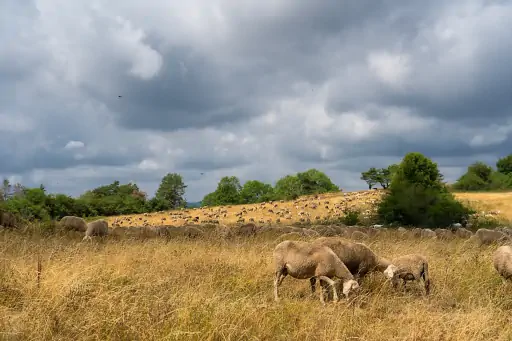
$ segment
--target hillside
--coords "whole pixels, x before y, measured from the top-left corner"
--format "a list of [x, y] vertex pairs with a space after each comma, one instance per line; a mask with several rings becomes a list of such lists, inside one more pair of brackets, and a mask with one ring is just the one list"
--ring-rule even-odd
[[[201, 223], [217, 221], [223, 224], [232, 224], [238, 222], [245, 222], [290, 224], [295, 222], [322, 219], [332, 217], [341, 217], [349, 209], [359, 209], [365, 214], [370, 213], [383, 194], [382, 190], [346, 192], [305, 197], [292, 201], [279, 201], [267, 203], [240, 205], [206, 208], [192, 208], [174, 211], [112, 217], [108, 218], [109, 225], [122, 227], [129, 226], [183, 225], [187, 223]], [[456, 197], [479, 211], [499, 211], [498, 215], [507, 220], [512, 220], [512, 192], [505, 193], [455, 193]]]

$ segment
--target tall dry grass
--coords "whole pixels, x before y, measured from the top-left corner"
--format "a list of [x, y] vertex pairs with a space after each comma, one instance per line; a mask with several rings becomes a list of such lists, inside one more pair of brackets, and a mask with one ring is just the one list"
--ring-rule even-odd
[[[272, 292], [273, 279], [272, 252], [275, 242], [269, 237], [225, 241], [213, 236], [204, 239], [190, 240], [185, 239], [115, 240], [80, 242], [79, 238], [59, 237], [29, 237], [14, 233], [3, 233], [0, 237], [0, 326], [1, 340], [316, 340], [511, 340], [512, 289], [504, 287], [492, 267], [491, 255], [495, 247], [462, 249], [462, 240], [447, 242], [432, 240], [402, 239], [395, 233], [368, 242], [375, 251], [389, 258], [412, 252], [420, 252], [428, 257], [433, 285], [431, 297], [423, 297], [420, 285], [409, 285], [410, 291], [393, 291], [381, 274], [370, 275], [363, 283], [362, 290], [355, 298], [321, 306], [318, 295], [311, 296], [308, 281], [286, 278], [280, 288], [281, 303], [274, 303]], [[38, 257], [41, 269], [39, 288], [37, 279]]]

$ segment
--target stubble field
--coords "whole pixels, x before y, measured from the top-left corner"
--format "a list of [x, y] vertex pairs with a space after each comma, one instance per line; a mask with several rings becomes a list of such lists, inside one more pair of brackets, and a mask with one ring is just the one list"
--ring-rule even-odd
[[[0, 235], [0, 340], [512, 340], [512, 288], [504, 286], [492, 266], [491, 256], [496, 247], [463, 246], [463, 240], [443, 241], [402, 237], [394, 231], [377, 236], [365, 242], [380, 255], [390, 258], [409, 253], [423, 253], [429, 260], [432, 291], [429, 297], [424, 296], [420, 286], [411, 284], [407, 291], [394, 291], [381, 273], [371, 275], [363, 281], [361, 291], [355, 296], [322, 306], [317, 293], [311, 297], [309, 281], [286, 278], [280, 288], [281, 303], [274, 303], [272, 293], [273, 279], [272, 251], [277, 242], [274, 235], [225, 239], [211, 232], [197, 239], [175, 238], [168, 240], [160, 238], [132, 240], [128, 239], [111, 239], [80, 242], [81, 236], [58, 235], [47, 237], [4, 231]], [[490, 201], [482, 194], [475, 194], [484, 201]]]
[[[211, 221], [217, 221], [222, 224], [235, 224], [243, 217], [245, 223], [253, 221], [257, 224], [291, 224], [309, 219], [312, 223], [318, 220], [329, 218], [342, 217], [347, 210], [356, 209], [361, 211], [362, 215], [373, 212], [376, 205], [384, 193], [382, 190], [347, 192], [297, 198], [297, 200], [259, 204], [235, 205], [220, 207], [187, 209], [167, 212], [111, 217], [107, 218], [110, 226], [150, 226], [167, 225], [180, 226], [185, 224], [204, 223]], [[512, 191], [502, 193], [455, 193], [456, 198], [468, 204], [480, 212], [499, 211], [496, 215], [499, 219], [512, 221]]]

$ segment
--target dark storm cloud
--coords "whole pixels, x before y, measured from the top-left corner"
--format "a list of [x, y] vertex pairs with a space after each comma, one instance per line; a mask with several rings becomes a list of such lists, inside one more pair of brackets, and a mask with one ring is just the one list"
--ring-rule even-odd
[[[195, 57], [192, 52], [187, 49], [178, 49], [171, 54], [164, 56], [162, 70], [156, 77], [150, 80], [130, 80], [125, 77], [120, 77], [118, 92], [122, 97], [96, 94], [115, 113], [121, 125], [131, 129], [145, 129], [170, 131], [193, 127], [200, 128], [227, 123], [236, 123], [247, 119], [264, 111], [266, 100], [262, 98], [258, 101], [254, 101], [251, 97], [251, 84], [239, 84], [239, 87], [234, 86], [239, 78], [235, 75], [222, 75], [226, 71], [217, 69], [207, 60], [207, 56]], [[94, 94], [94, 87], [90, 87], [90, 93]]]
[[[228, 173], [244, 179], [257, 178], [272, 182], [284, 175], [315, 167], [333, 174], [333, 180], [347, 188], [365, 187], [358, 174], [371, 166], [381, 167], [401, 159], [406, 152], [418, 151], [430, 156], [453, 174], [475, 158], [489, 160], [509, 153], [512, 111], [512, 69], [507, 66], [512, 55], [512, 42], [507, 35], [512, 28], [512, 4], [504, 1], [462, 1], [455, 3], [440, 1], [324, 1], [320, 4], [309, 1], [221, 1], [216, 4], [154, 0], [143, 8], [133, 0], [120, 2], [41, 0], [34, 2], [8, 0], [0, 2], [0, 46], [4, 47], [0, 61], [0, 143], [1, 175], [18, 174], [29, 183], [49, 182], [56, 190], [74, 193], [116, 180], [141, 182], [152, 192], [166, 171], [179, 171], [191, 182], [186, 197], [196, 201], [216, 185], [216, 181]], [[83, 141], [84, 147], [63, 149], [69, 141]]]

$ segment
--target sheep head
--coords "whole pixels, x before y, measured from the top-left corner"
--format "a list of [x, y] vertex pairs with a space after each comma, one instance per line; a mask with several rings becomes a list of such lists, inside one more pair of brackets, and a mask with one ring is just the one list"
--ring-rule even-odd
[[390, 264], [383, 272], [386, 277], [390, 279], [394, 279], [393, 278], [398, 269], [396, 265]]
[[349, 293], [354, 290], [358, 289], [360, 287], [357, 281], [356, 281], [352, 279], [343, 283], [343, 289], [342, 291], [345, 296], [348, 297]]

